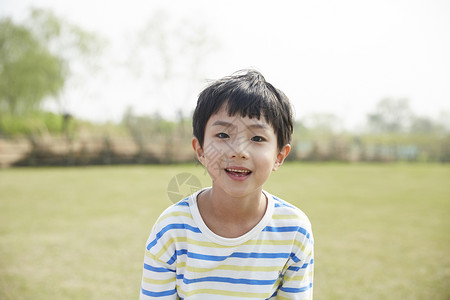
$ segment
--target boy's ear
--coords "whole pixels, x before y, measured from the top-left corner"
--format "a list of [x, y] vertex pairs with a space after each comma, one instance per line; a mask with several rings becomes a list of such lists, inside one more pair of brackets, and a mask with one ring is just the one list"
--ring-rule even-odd
[[205, 159], [204, 152], [197, 138], [195, 137], [193, 137], [192, 142], [192, 146], [196, 154], [197, 158], [203, 166], [204, 164], [205, 166]]
[[288, 155], [291, 149], [291, 145], [290, 144], [286, 144], [280, 151], [277, 155], [277, 157], [272, 170], [275, 171], [282, 165], [285, 159]]

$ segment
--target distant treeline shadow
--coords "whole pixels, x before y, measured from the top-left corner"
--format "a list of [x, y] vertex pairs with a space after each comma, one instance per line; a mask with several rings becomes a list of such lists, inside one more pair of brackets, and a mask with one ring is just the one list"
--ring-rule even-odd
[[[112, 139], [106, 137], [102, 139], [96, 139], [77, 141], [70, 141], [63, 139], [52, 138], [50, 139], [29, 139], [31, 149], [20, 158], [10, 165], [13, 166], [76, 166], [99, 165], [140, 164], [154, 164], [173, 163], [193, 161], [192, 149], [184, 152], [171, 141], [167, 143], [162, 143], [136, 144], [133, 140], [125, 138], [118, 138]], [[177, 151], [173, 151], [176, 147]]]

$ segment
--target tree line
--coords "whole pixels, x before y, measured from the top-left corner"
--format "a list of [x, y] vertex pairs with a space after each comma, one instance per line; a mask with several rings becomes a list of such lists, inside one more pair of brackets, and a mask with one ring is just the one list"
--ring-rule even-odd
[[[125, 111], [121, 122], [100, 124], [74, 118], [66, 108], [63, 95], [82, 69], [91, 73], [97, 68], [96, 62], [107, 42], [100, 37], [62, 19], [47, 10], [32, 9], [27, 19], [20, 24], [7, 17], [0, 19], [0, 138], [10, 140], [20, 138], [28, 140], [29, 146], [23, 159], [16, 163], [21, 165], [54, 164], [163, 163], [193, 160], [190, 147], [191, 131], [191, 116], [180, 110], [175, 120], [168, 120], [156, 113], [149, 115], [138, 115], [130, 108]], [[310, 115], [297, 120], [293, 137], [293, 151], [289, 158], [308, 161], [419, 161], [450, 162], [450, 112], [444, 112], [440, 118], [434, 119], [416, 114], [411, 108], [407, 99], [386, 98], [379, 101], [367, 115], [363, 128], [352, 131], [341, 129], [339, 116], [325, 114]], [[152, 53], [153, 66], [144, 66], [131, 58], [128, 62], [137, 77], [149, 70], [153, 71], [147, 78], [161, 86], [170, 83], [180, 83], [179, 71], [171, 52], [184, 52], [183, 62], [189, 62], [189, 74], [185, 78], [199, 78], [201, 61], [215, 46], [215, 41], [197, 27], [183, 26], [183, 31], [171, 32], [163, 14], [159, 13], [151, 18], [150, 22], [138, 35], [130, 56], [138, 58], [146, 53]], [[46, 111], [42, 107], [43, 101], [55, 101], [59, 109], [58, 113]], [[177, 41], [168, 41], [161, 36], [172, 37]]]
[[[131, 108], [124, 113], [121, 122], [99, 124], [42, 111], [36, 118], [42, 121], [38, 127], [17, 126], [18, 132], [7, 137], [11, 139], [20, 137], [28, 139], [31, 148], [16, 165], [71, 165], [157, 163], [193, 162], [195, 158], [190, 145], [192, 134], [191, 116], [179, 111], [177, 120], [168, 120], [158, 114], [144, 115], [135, 114]], [[337, 116], [326, 114], [312, 115], [296, 120], [292, 142], [293, 148], [288, 160], [312, 161], [371, 162], [393, 162], [397, 161], [418, 162], [450, 162], [450, 128], [444, 113], [441, 120], [415, 115], [405, 99], [382, 99], [366, 117], [365, 125], [357, 131], [343, 129]], [[27, 127], [26, 131], [21, 133], [19, 129]], [[41, 128], [48, 126], [45, 130]]]

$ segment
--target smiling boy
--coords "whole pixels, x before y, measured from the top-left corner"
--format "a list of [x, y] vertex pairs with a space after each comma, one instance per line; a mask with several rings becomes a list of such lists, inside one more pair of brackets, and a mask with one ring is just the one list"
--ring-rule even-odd
[[293, 127], [292, 111], [287, 97], [279, 90], [275, 88], [257, 71], [249, 70], [215, 81], [200, 94], [193, 118], [194, 136], [192, 144], [198, 159], [206, 169], [212, 180], [212, 187], [203, 189], [170, 207], [162, 214], [154, 226], [147, 242], [140, 299], [312, 299], [313, 263], [313, 240], [310, 221], [301, 210], [263, 190], [263, 186], [272, 172], [281, 166], [291, 149], [290, 143]]

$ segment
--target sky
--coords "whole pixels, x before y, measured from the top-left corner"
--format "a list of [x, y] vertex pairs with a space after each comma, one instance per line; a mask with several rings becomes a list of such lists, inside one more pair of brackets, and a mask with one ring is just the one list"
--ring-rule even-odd
[[[120, 120], [126, 107], [131, 107], [138, 114], [157, 112], [168, 118], [175, 117], [179, 110], [188, 115], [194, 109], [197, 95], [208, 82], [246, 68], [254, 68], [262, 72], [266, 79], [285, 92], [293, 104], [297, 120], [313, 114], [333, 114], [342, 119], [344, 128], [357, 128], [365, 122], [367, 114], [373, 111], [378, 101], [384, 98], [408, 99], [412, 110], [418, 115], [436, 118], [443, 111], [450, 112], [450, 0], [380, 0], [376, 1], [344, 0], [286, 1], [246, 0], [213, 1], [201, 0], [148, 1], [54, 0], [0, 0], [0, 14], [21, 22], [26, 16], [30, 6], [48, 8], [61, 17], [87, 30], [96, 32], [110, 42], [100, 60], [105, 67], [98, 72], [86, 74], [67, 87], [61, 100], [66, 110], [79, 117], [97, 121]], [[130, 51], [138, 36], [156, 13], [181, 30], [189, 24], [206, 32], [213, 47], [193, 69], [182, 54], [172, 61], [181, 79], [160, 83], [151, 76], [152, 64], [142, 52], [139, 60], [130, 57]], [[49, 101], [48, 108], [55, 109]], [[190, 76], [196, 70], [196, 76]]]

